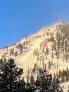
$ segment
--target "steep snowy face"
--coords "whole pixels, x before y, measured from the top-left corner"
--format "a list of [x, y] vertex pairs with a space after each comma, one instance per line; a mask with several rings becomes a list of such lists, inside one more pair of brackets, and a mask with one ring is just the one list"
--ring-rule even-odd
[[42, 28], [39, 32], [36, 33], [31, 36], [25, 38], [21, 40], [15, 44], [7, 47], [8, 48], [4, 48], [0, 50], [0, 58], [4, 58], [6, 57], [7, 59], [12, 57], [13, 58], [15, 59], [17, 65], [23, 68], [24, 69], [24, 73], [26, 74], [29, 68], [30, 73], [32, 73], [32, 71], [35, 66], [36, 65], [40, 67], [46, 68], [50, 71], [49, 72], [53, 74], [53, 73], [57, 73], [60, 70], [67, 69], [67, 66], [69, 69], [69, 62], [68, 64], [69, 60], [69, 24], [67, 23], [57, 23], [59, 24], [54, 24], [54, 25]]
[[25, 53], [24, 53], [20, 55], [15, 58], [16, 63], [24, 69], [24, 70], [26, 74], [29, 67], [30, 73], [32, 73], [32, 69], [35, 67], [35, 63], [38, 67], [46, 67], [49, 71], [49, 72], [53, 74], [58, 72], [60, 70], [64, 70], [62, 69], [66, 70], [69, 66], [68, 62], [69, 60], [69, 24], [61, 23], [47, 27], [42, 28], [41, 30], [31, 37], [28, 38], [31, 44], [30, 50]]

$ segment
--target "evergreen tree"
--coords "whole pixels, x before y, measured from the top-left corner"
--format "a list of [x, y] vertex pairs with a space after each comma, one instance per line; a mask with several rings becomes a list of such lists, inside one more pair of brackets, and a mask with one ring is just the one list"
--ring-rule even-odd
[[[3, 81], [1, 82], [2, 84], [1, 86], [2, 86], [2, 89], [5, 89], [5, 92], [14, 92], [14, 90], [18, 87], [19, 87], [18, 85], [19, 85], [20, 81], [18, 79], [20, 77], [20, 75], [22, 75], [23, 72], [23, 69], [17, 67], [13, 59], [9, 59], [8, 62], [3, 65], [0, 73], [1, 81]], [[3, 86], [2, 85], [3, 85]]]
[[15, 47], [19, 49], [20, 53], [21, 55], [23, 50], [23, 45], [20, 43]]

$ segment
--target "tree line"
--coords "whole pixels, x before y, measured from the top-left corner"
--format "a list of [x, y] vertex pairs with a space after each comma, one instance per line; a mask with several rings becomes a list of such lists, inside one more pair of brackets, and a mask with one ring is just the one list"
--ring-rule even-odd
[[23, 69], [18, 67], [17, 66], [15, 63], [14, 59], [9, 59], [8, 61], [4, 60], [3, 62], [1, 58], [0, 63], [0, 92], [63, 92], [62, 88], [59, 86], [60, 81], [55, 76], [53, 79], [51, 74], [48, 74], [47, 70], [46, 69], [38, 68], [38, 74], [36, 78], [36, 80], [35, 80], [33, 75], [30, 76], [30, 82], [28, 78], [27, 79], [27, 83], [24, 78], [25, 77], [21, 77], [23, 73]]

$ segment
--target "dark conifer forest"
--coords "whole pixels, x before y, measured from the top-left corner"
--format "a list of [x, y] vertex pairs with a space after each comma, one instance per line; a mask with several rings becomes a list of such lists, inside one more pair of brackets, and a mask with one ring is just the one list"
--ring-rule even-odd
[[68, 76], [65, 75], [68, 75], [68, 70], [69, 72], [68, 68], [67, 71], [62, 71], [64, 72], [59, 71], [59, 75], [56, 79], [56, 76], [54, 75], [53, 79], [51, 74], [48, 74], [47, 70], [44, 68], [45, 69], [39, 68], [38, 69], [38, 74], [36, 80], [35, 80], [33, 75], [30, 76], [30, 80], [27, 76], [27, 82], [25, 82], [24, 77], [21, 77], [23, 73], [23, 69], [16, 66], [14, 59], [9, 59], [8, 62], [5, 58], [4, 62], [1, 58], [0, 63], [0, 92], [63, 92], [62, 88], [59, 86], [60, 82], [58, 77], [59, 77], [63, 78], [61, 79], [62, 83], [64, 81], [64, 77], [66, 77], [66, 80], [69, 80]]

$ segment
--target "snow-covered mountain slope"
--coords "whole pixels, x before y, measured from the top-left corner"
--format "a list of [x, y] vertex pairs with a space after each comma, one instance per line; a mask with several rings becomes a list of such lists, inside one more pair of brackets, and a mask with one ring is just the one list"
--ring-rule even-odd
[[[60, 70], [61, 72], [65, 70], [68, 71], [69, 67], [69, 23], [58, 23], [47, 27], [45, 27], [41, 28], [39, 31], [34, 34], [22, 39], [16, 43], [5, 48], [1, 48], [0, 51], [0, 57], [1, 59], [5, 59], [14, 58], [16, 63], [18, 66], [23, 68], [24, 72], [24, 77], [27, 77], [28, 73], [29, 75], [33, 74], [35, 78], [36, 77], [35, 70], [36, 72], [38, 67], [45, 68], [47, 69], [49, 73], [50, 73], [54, 76], [55, 73], [57, 76]], [[63, 92], [67, 92], [66, 90], [67, 90], [69, 83], [69, 82], [64, 81], [66, 82], [64, 83], [62, 83], [61, 86], [65, 85], [63, 89], [66, 91]], [[66, 85], [67, 83], [67, 86], [65, 86]], [[65, 78], [64, 80], [66, 80]], [[61, 78], [60, 79], [61, 81]]]
[[[47, 27], [45, 27], [41, 28], [38, 32], [21, 40], [17, 42], [18, 43], [12, 45], [5, 48], [0, 49], [0, 58], [4, 58], [6, 57], [7, 59], [12, 57], [13, 58], [15, 59], [17, 65], [21, 67], [23, 67], [24, 70], [24, 74], [26, 74], [28, 69], [29, 68], [32, 73], [32, 70], [35, 64], [36, 64], [41, 67], [43, 67], [45, 64], [46, 68], [50, 71], [49, 72], [53, 74], [54, 72], [56, 75], [57, 71], [69, 68], [69, 23], [58, 23]], [[51, 66], [48, 65], [51, 64]]]

